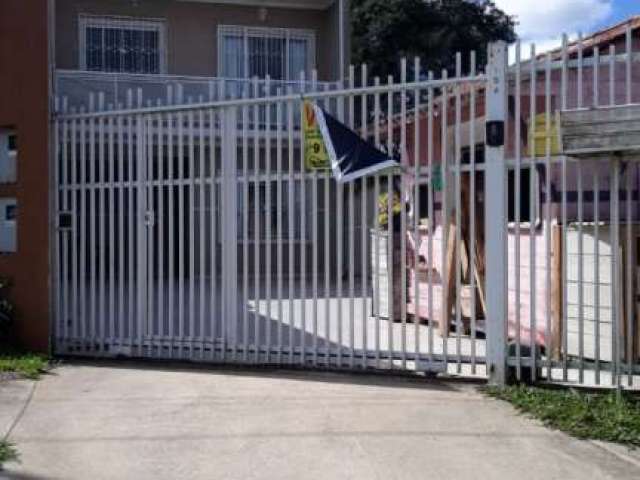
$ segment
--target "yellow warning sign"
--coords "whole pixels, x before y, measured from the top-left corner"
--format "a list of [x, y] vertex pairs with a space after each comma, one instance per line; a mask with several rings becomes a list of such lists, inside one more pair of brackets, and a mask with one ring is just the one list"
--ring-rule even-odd
[[318, 123], [316, 117], [313, 104], [309, 101], [305, 101], [303, 107], [304, 112], [303, 119], [304, 139], [305, 165], [308, 170], [325, 170], [330, 168], [330, 162]]
[[550, 155], [556, 155], [560, 154], [558, 123], [557, 119], [553, 114], [550, 118], [550, 122], [549, 129], [547, 129], [546, 118], [546, 114], [537, 114], [533, 122], [533, 128], [531, 128], [532, 136], [532, 141], [536, 158], [546, 156], [547, 144], [549, 144], [550, 150]]

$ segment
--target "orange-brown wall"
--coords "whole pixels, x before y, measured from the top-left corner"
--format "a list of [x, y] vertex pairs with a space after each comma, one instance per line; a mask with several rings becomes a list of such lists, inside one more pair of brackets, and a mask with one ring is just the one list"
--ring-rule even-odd
[[46, 352], [49, 335], [49, 184], [48, 57], [48, 0], [0, 0], [0, 127], [16, 127], [18, 137], [18, 180], [16, 184], [0, 186], [0, 197], [16, 197], [18, 202], [17, 253], [0, 255], [0, 276], [10, 278], [14, 284], [10, 295], [17, 309], [17, 335], [28, 348]]
[[266, 8], [266, 18], [260, 19], [260, 7], [252, 6], [166, 0], [138, 0], [134, 3], [130, 0], [57, 0], [56, 15], [56, 53], [57, 67], [63, 69], [79, 69], [79, 44], [78, 19], [81, 14], [164, 19], [167, 26], [167, 50], [168, 74], [202, 76], [217, 76], [217, 30], [219, 25], [228, 25], [303, 29], [313, 31], [315, 35], [316, 51], [316, 64], [320, 80], [336, 80], [338, 76], [338, 57], [339, 46], [337, 24], [338, 11], [336, 5], [325, 10], [297, 8]]

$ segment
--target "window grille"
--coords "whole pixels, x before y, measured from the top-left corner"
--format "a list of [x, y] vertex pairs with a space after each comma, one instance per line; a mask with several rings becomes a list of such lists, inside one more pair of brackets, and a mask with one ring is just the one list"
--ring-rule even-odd
[[263, 78], [267, 76], [275, 80], [298, 80], [301, 72], [308, 74], [315, 66], [315, 37], [313, 31], [303, 30], [262, 28], [225, 26], [221, 26], [218, 33], [219, 51], [219, 71], [222, 76], [230, 78], [247, 78], [256, 77]]
[[82, 15], [79, 20], [80, 50], [80, 69], [90, 71], [149, 74], [166, 73], [165, 23], [161, 20], [115, 17], [99, 17]]

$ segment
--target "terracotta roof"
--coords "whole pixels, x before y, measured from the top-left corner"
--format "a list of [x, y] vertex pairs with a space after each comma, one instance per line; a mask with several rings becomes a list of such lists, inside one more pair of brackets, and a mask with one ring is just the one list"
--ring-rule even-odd
[[[614, 40], [625, 35], [628, 27], [633, 31], [640, 28], [640, 15], [634, 15], [623, 21], [582, 38], [582, 44], [583, 50], [587, 50], [597, 46], [607, 45]], [[547, 54], [551, 54], [553, 58], [560, 58], [562, 51], [562, 46], [537, 55], [541, 57]], [[571, 54], [578, 51], [578, 40], [568, 42], [568, 53]]]

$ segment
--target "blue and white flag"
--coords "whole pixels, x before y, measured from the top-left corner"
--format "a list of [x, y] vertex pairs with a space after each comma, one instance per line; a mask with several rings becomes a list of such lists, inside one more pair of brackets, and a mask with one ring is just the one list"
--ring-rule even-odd
[[383, 152], [370, 143], [364, 140], [353, 131], [321, 108], [316, 104], [314, 108], [317, 120], [331, 164], [331, 168], [334, 176], [338, 182], [348, 182], [382, 170], [394, 167], [399, 167], [400, 163], [389, 155]]

